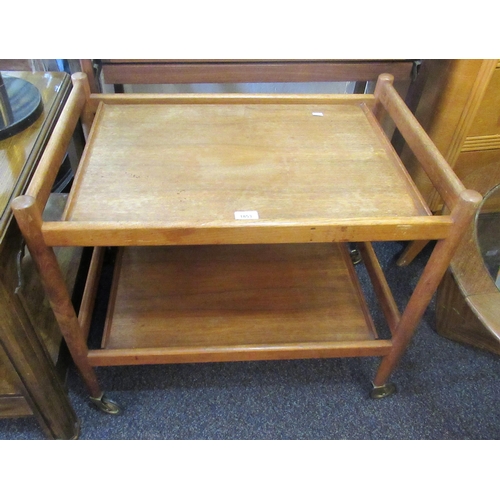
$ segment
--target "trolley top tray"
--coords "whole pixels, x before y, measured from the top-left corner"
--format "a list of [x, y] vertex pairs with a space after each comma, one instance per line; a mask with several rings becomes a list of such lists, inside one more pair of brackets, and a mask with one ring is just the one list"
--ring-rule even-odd
[[234, 212], [249, 211], [261, 221], [289, 221], [364, 218], [407, 217], [429, 215], [428, 210], [366, 104], [241, 104], [100, 104], [87, 148], [81, 163], [65, 216], [67, 221], [155, 222], [182, 227], [202, 227], [207, 224], [252, 224], [253, 220], [237, 220]]

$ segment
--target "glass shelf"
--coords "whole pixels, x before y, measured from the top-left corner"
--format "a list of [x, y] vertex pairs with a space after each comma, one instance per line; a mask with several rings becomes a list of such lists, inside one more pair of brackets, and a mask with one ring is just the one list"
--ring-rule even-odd
[[500, 185], [497, 185], [486, 194], [480, 209], [477, 214], [476, 221], [476, 238], [485, 266], [496, 285], [500, 290]]

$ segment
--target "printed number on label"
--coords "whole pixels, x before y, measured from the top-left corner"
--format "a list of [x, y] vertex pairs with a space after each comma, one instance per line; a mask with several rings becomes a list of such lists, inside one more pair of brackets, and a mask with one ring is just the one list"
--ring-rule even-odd
[[234, 214], [236, 220], [254, 220], [259, 219], [258, 212], [256, 211], [235, 211]]

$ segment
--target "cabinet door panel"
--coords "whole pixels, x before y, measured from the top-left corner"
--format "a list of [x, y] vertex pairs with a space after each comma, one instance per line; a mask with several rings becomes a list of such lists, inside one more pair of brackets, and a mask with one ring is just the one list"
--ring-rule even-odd
[[455, 171], [466, 187], [470, 189], [474, 189], [484, 195], [493, 185], [500, 184], [500, 149], [495, 150], [477, 151], [465, 152], [460, 155], [455, 166]]
[[[484, 146], [480, 149], [485, 149], [488, 144], [488, 137], [498, 135], [497, 142], [500, 138], [500, 67], [497, 67], [493, 73], [491, 80], [485, 93], [475, 118], [469, 131], [465, 147], [471, 138], [483, 138]], [[492, 137], [490, 141], [495, 140]], [[500, 143], [496, 146], [500, 147]]]

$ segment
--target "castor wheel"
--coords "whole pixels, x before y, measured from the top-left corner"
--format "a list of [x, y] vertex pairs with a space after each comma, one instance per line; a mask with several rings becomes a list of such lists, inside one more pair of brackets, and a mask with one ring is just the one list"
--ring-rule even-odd
[[358, 264], [362, 261], [362, 257], [360, 251], [356, 248], [354, 247], [350, 249], [349, 252], [353, 265], [357, 265]]
[[113, 401], [109, 399], [103, 394], [99, 398], [90, 397], [91, 402], [101, 411], [108, 414], [117, 415], [122, 412], [121, 408], [118, 404]]
[[373, 399], [380, 399], [393, 395], [397, 390], [395, 384], [391, 383], [387, 383], [381, 386], [373, 386], [372, 390], [370, 392], [370, 397]]

